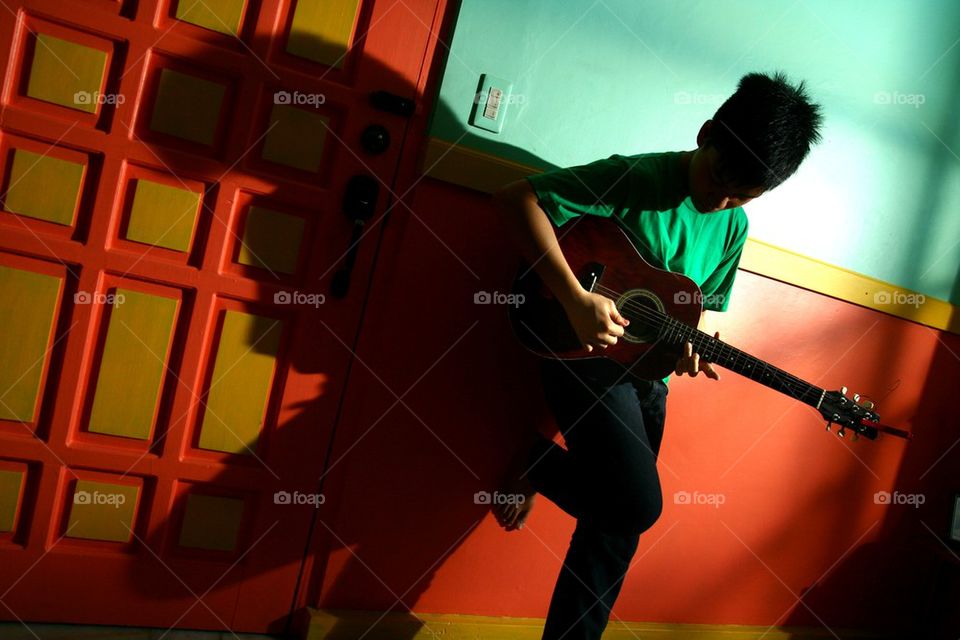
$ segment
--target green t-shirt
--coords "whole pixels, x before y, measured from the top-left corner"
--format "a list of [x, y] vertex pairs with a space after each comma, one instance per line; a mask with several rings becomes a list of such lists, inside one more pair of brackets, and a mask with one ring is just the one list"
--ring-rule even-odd
[[673, 272], [683, 273], [697, 283], [702, 293], [704, 310], [726, 311], [748, 229], [748, 220], [741, 206], [706, 214], [697, 211], [690, 200], [680, 152], [664, 152], [625, 156], [617, 154], [583, 165], [554, 170], [526, 177], [538, 198], [538, 203], [557, 227], [580, 215], [586, 214], [618, 218], [623, 228], [629, 232], [639, 253], [653, 266]]

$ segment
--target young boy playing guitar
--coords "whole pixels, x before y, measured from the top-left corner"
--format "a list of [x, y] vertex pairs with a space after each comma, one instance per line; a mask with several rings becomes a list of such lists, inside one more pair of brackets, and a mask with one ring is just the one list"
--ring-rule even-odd
[[[802, 82], [793, 87], [780, 72], [771, 75], [752, 73], [741, 78], [737, 89], [699, 129], [696, 150], [608, 157], [585, 165], [559, 169], [513, 182], [494, 194], [497, 210], [522, 255], [562, 305], [572, 328], [587, 352], [599, 352], [618, 342], [628, 324], [611, 298], [585, 289], [572, 271], [559, 246], [556, 229], [584, 214], [615, 218], [628, 232], [641, 256], [653, 266], [690, 277], [702, 289], [704, 310], [726, 311], [749, 224], [741, 206], [778, 185], [794, 173], [820, 136], [821, 108], [809, 100]], [[539, 492], [577, 519], [576, 527], [552, 596], [542, 639], [600, 639], [641, 535], [656, 522], [662, 512], [662, 497], [656, 462], [663, 434], [668, 379], [647, 381], [632, 378], [604, 357], [577, 360], [541, 359], [543, 391], [566, 443], [565, 449], [531, 429], [529, 444], [514, 463], [500, 492], [524, 496], [523, 501], [494, 506], [495, 517], [507, 531], [522, 528]], [[673, 372], [719, 379], [718, 372], [686, 343]]]

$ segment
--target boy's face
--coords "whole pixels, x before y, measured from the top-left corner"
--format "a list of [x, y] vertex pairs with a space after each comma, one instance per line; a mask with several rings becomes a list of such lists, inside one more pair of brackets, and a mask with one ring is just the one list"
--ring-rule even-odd
[[689, 166], [689, 183], [692, 203], [700, 213], [709, 213], [740, 206], [761, 195], [764, 191], [763, 187], [754, 187], [733, 183], [725, 174], [723, 166], [716, 149], [706, 142], [706, 136], [712, 123], [707, 121], [698, 136], [698, 144], [700, 145], [691, 158]]

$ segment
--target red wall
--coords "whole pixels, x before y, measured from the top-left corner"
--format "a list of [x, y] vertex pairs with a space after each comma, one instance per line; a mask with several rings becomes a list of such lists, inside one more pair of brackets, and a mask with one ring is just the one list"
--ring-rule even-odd
[[[952, 406], [960, 376], [960, 338], [743, 271], [739, 272], [729, 313], [713, 314], [722, 339], [829, 390], [844, 385], [874, 399], [885, 422], [913, 430], [916, 440], [840, 441], [812, 409], [725, 370], [719, 383], [702, 377], [671, 380], [665, 438], [659, 463], [666, 509], [658, 522], [643, 538], [611, 620], [713, 623], [820, 625], [883, 629], [910, 624], [924, 614], [935, 578], [949, 574], [948, 553], [934, 535], [946, 530], [960, 452], [960, 418]], [[474, 305], [475, 291], [508, 291], [515, 254], [498, 227], [486, 195], [425, 178], [387, 223], [367, 314], [324, 489], [334, 500], [319, 526], [333, 548], [318, 603], [323, 607], [510, 616], [543, 617], [574, 525], [571, 518], [541, 496], [525, 529], [507, 534], [473, 497], [475, 491], [495, 489], [522, 428], [554, 428], [543, 404], [534, 361], [513, 342], [503, 307]], [[877, 505], [873, 493], [882, 490], [925, 494], [925, 505]], [[674, 504], [673, 494], [680, 490], [724, 494], [723, 506]]]

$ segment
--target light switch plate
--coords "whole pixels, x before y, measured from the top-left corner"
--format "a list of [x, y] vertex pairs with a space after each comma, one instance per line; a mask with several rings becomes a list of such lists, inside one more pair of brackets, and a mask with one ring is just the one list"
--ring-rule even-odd
[[501, 133], [504, 119], [512, 88], [512, 84], [507, 81], [488, 74], [482, 74], [478, 88], [475, 93], [475, 97], [469, 121], [471, 125], [496, 133]]

